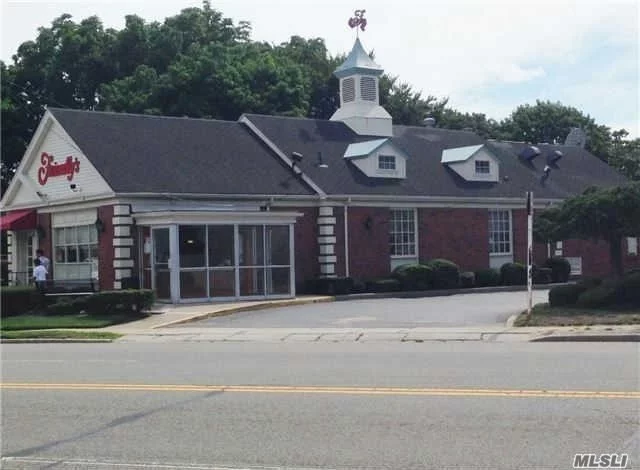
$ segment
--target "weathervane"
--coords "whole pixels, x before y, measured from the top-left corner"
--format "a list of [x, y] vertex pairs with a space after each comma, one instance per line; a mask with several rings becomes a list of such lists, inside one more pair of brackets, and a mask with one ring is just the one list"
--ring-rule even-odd
[[363, 9], [361, 10], [355, 10], [354, 17], [349, 18], [348, 24], [350, 28], [356, 28], [356, 32], [358, 36], [358, 28], [364, 31], [368, 21], [364, 17], [364, 13], [367, 11]]

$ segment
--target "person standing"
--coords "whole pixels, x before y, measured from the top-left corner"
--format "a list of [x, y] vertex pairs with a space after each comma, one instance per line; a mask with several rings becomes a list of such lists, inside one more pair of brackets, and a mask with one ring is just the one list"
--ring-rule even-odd
[[44, 293], [46, 288], [47, 272], [45, 268], [42, 264], [39, 258], [35, 258], [34, 261], [33, 278], [37, 288], [40, 293]]
[[47, 274], [50, 274], [50, 259], [45, 256], [43, 250], [39, 248], [36, 252], [37, 259], [39, 259], [41, 264], [44, 268], [46, 270]]

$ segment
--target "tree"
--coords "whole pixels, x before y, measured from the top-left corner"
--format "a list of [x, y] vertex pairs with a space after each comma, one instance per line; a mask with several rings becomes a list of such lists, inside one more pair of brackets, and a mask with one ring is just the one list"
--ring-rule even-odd
[[624, 140], [628, 135], [627, 131], [623, 129], [612, 133], [613, 138], [611, 156], [609, 160], [610, 165], [614, 167], [624, 175], [632, 180], [640, 181], [640, 138], [629, 140]]
[[586, 148], [604, 161], [608, 161], [610, 156], [611, 133], [608, 127], [596, 124], [594, 119], [575, 108], [564, 105], [558, 102], [544, 101], [537, 100], [535, 105], [524, 104], [518, 107], [505, 119], [500, 124], [501, 131], [505, 139], [535, 143], [544, 142], [552, 143], [557, 142], [562, 143], [573, 127], [579, 127], [584, 129], [588, 137]]
[[605, 189], [590, 188], [580, 195], [567, 199], [559, 206], [547, 209], [536, 216], [534, 226], [534, 235], [538, 241], [543, 242], [565, 240], [573, 238], [600, 240], [606, 241], [609, 245], [609, 253], [613, 276], [622, 277], [624, 270], [622, 252], [623, 237], [637, 236], [640, 232], [640, 183], [632, 183], [627, 185]]

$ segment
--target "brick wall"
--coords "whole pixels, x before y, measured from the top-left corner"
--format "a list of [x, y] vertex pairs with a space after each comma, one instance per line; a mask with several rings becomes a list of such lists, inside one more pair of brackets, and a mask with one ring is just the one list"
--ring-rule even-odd
[[302, 289], [305, 280], [316, 278], [319, 274], [319, 267], [318, 258], [319, 252], [317, 240], [317, 225], [318, 209], [313, 207], [299, 207], [295, 208], [287, 208], [286, 211], [299, 212], [304, 215], [297, 218], [294, 229], [295, 257], [295, 280], [298, 290]]
[[104, 223], [104, 231], [98, 234], [99, 240], [99, 282], [101, 290], [112, 290], [114, 286], [114, 267], [113, 226], [112, 222], [113, 214], [113, 206], [103, 206], [98, 208], [98, 218]]
[[[351, 277], [362, 279], [369, 279], [388, 276], [390, 272], [390, 256], [389, 237], [390, 209], [384, 208], [348, 207], [350, 273]], [[372, 218], [369, 230], [364, 224], [368, 217]], [[336, 249], [340, 252], [344, 250], [343, 245], [337, 245]]]
[[[39, 244], [38, 248], [43, 250], [45, 256], [51, 260], [51, 264], [50, 269], [53, 270], [53, 236], [51, 222], [51, 214], [45, 213], [37, 213], [38, 239]], [[49, 279], [53, 279], [53, 273], [49, 273]]]
[[487, 268], [489, 264], [488, 243], [488, 213], [487, 209], [439, 208], [424, 208], [418, 210], [419, 251], [420, 261], [425, 262], [434, 258], [444, 258], [452, 261], [459, 265], [462, 270], [473, 270]]

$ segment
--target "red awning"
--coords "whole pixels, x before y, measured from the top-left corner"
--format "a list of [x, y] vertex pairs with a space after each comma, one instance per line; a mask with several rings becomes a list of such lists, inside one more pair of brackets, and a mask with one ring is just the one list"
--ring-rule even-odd
[[22, 230], [35, 229], [37, 225], [37, 217], [36, 210], [30, 209], [25, 210], [18, 210], [10, 212], [4, 215], [0, 216], [0, 230]]

